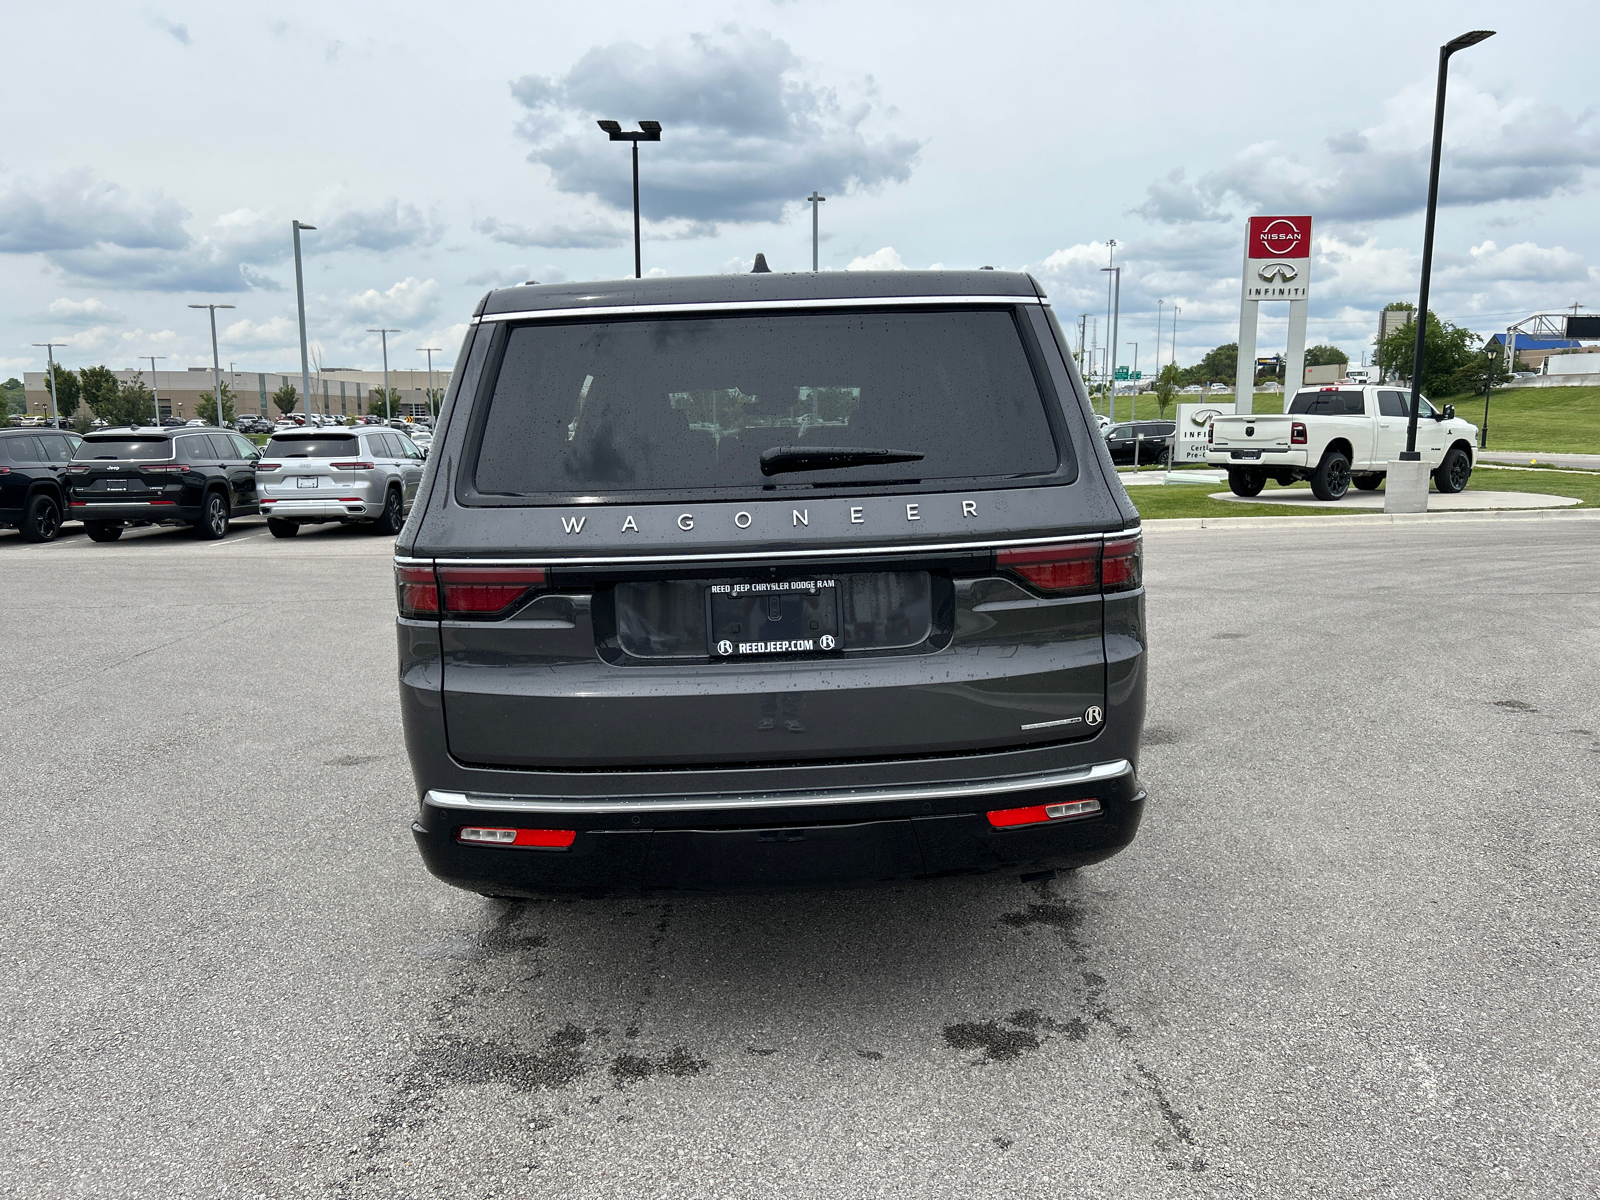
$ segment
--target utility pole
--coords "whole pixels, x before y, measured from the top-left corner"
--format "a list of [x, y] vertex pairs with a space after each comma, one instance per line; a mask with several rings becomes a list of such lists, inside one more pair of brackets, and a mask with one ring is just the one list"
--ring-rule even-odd
[[49, 390], [51, 399], [52, 415], [56, 428], [60, 428], [60, 415], [56, 392], [56, 382], [54, 370], [53, 349], [59, 347], [64, 347], [68, 344], [58, 343], [37, 343], [32, 346], [47, 349], [48, 373]]
[[428, 375], [429, 381], [428, 385], [429, 393], [430, 418], [433, 422], [437, 420], [437, 412], [434, 407], [434, 376], [431, 358], [432, 353], [440, 352], [440, 348], [426, 347], [417, 349], [428, 354]]
[[1089, 313], [1080, 314], [1079, 333], [1078, 362], [1081, 377], [1089, 373], [1091, 366], [1087, 358], [1087, 325]]
[[150, 361], [152, 370], [152, 378], [151, 383], [155, 406], [155, 424], [157, 428], [161, 428], [162, 418], [160, 412], [159, 390], [157, 380], [157, 374], [156, 362], [158, 358], [164, 360], [167, 356], [160, 356], [148, 355], [143, 357]]
[[317, 228], [294, 219], [292, 223], [293, 235], [293, 246], [299, 329], [300, 352], [302, 364], [302, 386], [304, 394], [307, 426], [311, 425], [311, 398], [309, 372], [300, 234], [302, 230], [313, 230]]
[[[1108, 274], [1107, 319], [1107, 329], [1113, 343], [1115, 338], [1112, 334], [1112, 294], [1113, 280]], [[1108, 267], [1101, 270], [1110, 272], [1114, 270], [1114, 254], [1116, 243], [1114, 239], [1108, 239]], [[1108, 389], [1110, 396], [1110, 415], [1114, 421], [1114, 384], [1108, 384]], [[1108, 355], [1104, 361], [1109, 361]]]
[[384, 394], [386, 423], [392, 419], [392, 409], [387, 358], [387, 345], [386, 341], [388, 332], [399, 332], [399, 329], [385, 328], [378, 329], [367, 329], [366, 332], [379, 332], [382, 336], [383, 356]]
[[226, 304], [191, 304], [187, 306], [192, 309], [208, 309], [209, 313], [211, 338], [213, 345], [214, 373], [214, 397], [217, 413], [217, 424], [219, 428], [224, 426], [221, 393], [221, 377], [215, 319], [215, 310], [220, 309], [232, 309], [236, 306]]
[[819, 269], [819, 219], [820, 203], [828, 199], [821, 195], [814, 189], [812, 194], [806, 198], [813, 208], [813, 265], [812, 269], [815, 274]]

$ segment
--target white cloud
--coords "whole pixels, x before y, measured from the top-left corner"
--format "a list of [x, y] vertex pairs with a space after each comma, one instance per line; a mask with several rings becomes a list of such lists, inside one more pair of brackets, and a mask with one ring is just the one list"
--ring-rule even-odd
[[298, 347], [298, 322], [286, 316], [278, 316], [259, 322], [246, 318], [235, 321], [219, 332], [219, 342], [233, 352], [242, 349], [279, 349], [285, 347]]
[[431, 318], [438, 306], [440, 289], [435, 279], [419, 280], [414, 277], [407, 277], [381, 292], [374, 288], [346, 296], [339, 304], [340, 310], [351, 323], [394, 322], [411, 325]]
[[631, 228], [603, 220], [592, 220], [576, 225], [552, 224], [531, 228], [489, 217], [474, 221], [473, 229], [497, 242], [520, 247], [565, 248], [599, 248], [619, 245], [632, 239]]
[[44, 311], [35, 318], [39, 321], [66, 324], [120, 323], [125, 319], [123, 315], [97, 298], [91, 297], [81, 300], [75, 300], [63, 297], [50, 303]]
[[846, 270], [903, 270], [908, 269], [898, 252], [891, 246], [885, 246], [870, 254], [854, 258], [847, 266]]

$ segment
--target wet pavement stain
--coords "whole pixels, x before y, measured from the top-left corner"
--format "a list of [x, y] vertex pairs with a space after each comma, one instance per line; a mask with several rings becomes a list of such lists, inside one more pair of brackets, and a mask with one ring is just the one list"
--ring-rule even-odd
[[948, 1044], [954, 1049], [966, 1051], [981, 1050], [981, 1056], [974, 1064], [1011, 1060], [1039, 1048], [1040, 1042], [1035, 1034], [1025, 1029], [1004, 1029], [995, 1021], [952, 1024], [944, 1027], [943, 1034]]
[[657, 1075], [668, 1075], [680, 1078], [697, 1074], [709, 1065], [709, 1060], [695, 1058], [684, 1046], [673, 1047], [665, 1057], [653, 1060], [645, 1056], [625, 1053], [617, 1056], [609, 1067], [617, 1088]]
[[1520, 712], [1538, 712], [1537, 708], [1527, 702], [1515, 699], [1503, 699], [1491, 702], [1494, 706]]
[[857, 1048], [855, 1052], [858, 1057], [871, 1061], [881, 1061], [884, 1057], [884, 1053], [876, 1051]]
[[[1133, 1065], [1143, 1080], [1147, 1091], [1151, 1094], [1161, 1115], [1178, 1144], [1178, 1157], [1170, 1157], [1166, 1165], [1172, 1170], [1204, 1171], [1207, 1166], [1206, 1160], [1193, 1152], [1199, 1149], [1199, 1143], [1187, 1121], [1179, 1114], [1167, 1095], [1164, 1085], [1157, 1075], [1135, 1059]], [[1162, 1140], [1158, 1138], [1156, 1145], [1159, 1150], [1165, 1150]], [[1189, 1156], [1185, 1161], [1184, 1154]]]
[[377, 755], [363, 755], [347, 754], [327, 761], [324, 765], [328, 766], [349, 767], [355, 767], [378, 761], [383, 756]]

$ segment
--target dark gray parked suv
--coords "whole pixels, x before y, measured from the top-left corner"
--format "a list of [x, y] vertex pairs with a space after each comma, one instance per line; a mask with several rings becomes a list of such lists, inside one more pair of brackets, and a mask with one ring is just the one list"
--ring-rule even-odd
[[396, 545], [402, 714], [422, 808], [412, 828], [427, 866], [445, 881], [492, 896], [829, 886], [1004, 869], [1025, 875], [1105, 859], [1133, 838], [1145, 800], [1136, 773], [1145, 694], [1142, 546], [1138, 516], [1117, 480], [1057, 322], [1029, 275], [976, 271], [749, 275], [509, 288], [481, 301], [453, 375], [419, 500]]

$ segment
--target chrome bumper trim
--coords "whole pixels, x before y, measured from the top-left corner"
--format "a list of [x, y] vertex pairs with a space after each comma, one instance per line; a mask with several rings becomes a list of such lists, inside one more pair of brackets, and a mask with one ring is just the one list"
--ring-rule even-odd
[[1038, 775], [944, 784], [912, 785], [879, 789], [868, 788], [775, 793], [761, 796], [717, 795], [643, 797], [626, 800], [585, 801], [547, 797], [504, 796], [435, 790], [425, 793], [424, 804], [439, 808], [562, 814], [602, 814], [753, 809], [992, 797], [1118, 778], [1133, 771], [1127, 759]]

